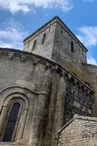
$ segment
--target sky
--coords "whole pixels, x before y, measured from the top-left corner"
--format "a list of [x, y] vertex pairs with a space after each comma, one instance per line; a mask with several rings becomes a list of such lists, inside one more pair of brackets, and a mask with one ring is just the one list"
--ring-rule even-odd
[[91, 64], [97, 65], [97, 0], [0, 0], [0, 47], [14, 48], [17, 49], [23, 50], [23, 42], [24, 38], [25, 38], [33, 32], [51, 19], [56, 16], [59, 16], [62, 20], [71, 30], [80, 40], [86, 47], [88, 49], [87, 58], [88, 63]]

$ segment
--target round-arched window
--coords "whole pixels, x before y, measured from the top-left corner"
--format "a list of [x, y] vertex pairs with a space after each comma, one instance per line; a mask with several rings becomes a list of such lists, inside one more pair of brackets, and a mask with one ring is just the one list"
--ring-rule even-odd
[[44, 44], [46, 37], [46, 33], [44, 33], [43, 36], [42, 40], [42, 44]]
[[9, 113], [8, 120], [6, 125], [5, 132], [3, 138], [3, 142], [10, 142], [12, 138], [16, 124], [16, 123], [18, 119], [19, 111], [20, 107], [20, 103], [16, 102], [18, 103], [14, 103], [11, 108]]

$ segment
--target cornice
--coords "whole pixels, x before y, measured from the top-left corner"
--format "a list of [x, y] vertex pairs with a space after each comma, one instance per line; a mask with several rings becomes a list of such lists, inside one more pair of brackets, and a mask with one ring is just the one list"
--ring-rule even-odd
[[48, 59], [42, 56], [40, 56], [36, 54], [31, 53], [19, 50], [12, 49], [6, 48], [0, 48], [0, 57], [3, 56], [8, 56], [9, 60], [15, 60], [13, 59], [17, 57], [21, 59], [19, 60], [24, 63], [27, 61], [32, 61], [32, 64], [36, 66], [39, 63], [44, 64], [46, 69], [51, 69], [52, 72], [56, 72], [58, 74], [62, 77], [62, 76], [65, 77], [63, 76], [67, 77], [67, 79], [72, 81], [74, 84], [78, 84], [79, 88], [81, 88], [82, 86], [83, 90], [87, 91], [85, 90], [87, 89], [91, 90], [91, 94], [95, 93], [94, 92], [94, 91], [91, 87], [86, 84], [81, 80], [74, 75], [66, 69], [64, 68], [59, 64], [53, 60]]

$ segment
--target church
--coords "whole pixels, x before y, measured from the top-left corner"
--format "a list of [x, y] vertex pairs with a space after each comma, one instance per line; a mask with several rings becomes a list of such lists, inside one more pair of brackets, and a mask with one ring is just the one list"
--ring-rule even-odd
[[22, 51], [14, 49], [6, 48], [0, 48], [0, 146], [97, 146], [97, 80], [97, 66], [88, 64], [86, 55], [88, 50], [64, 23], [58, 16], [57, 16], [45, 24], [26, 38], [24, 40], [24, 50]]

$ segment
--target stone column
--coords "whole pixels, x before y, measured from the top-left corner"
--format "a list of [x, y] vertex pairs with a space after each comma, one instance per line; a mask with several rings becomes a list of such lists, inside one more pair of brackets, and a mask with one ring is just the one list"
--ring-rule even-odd
[[44, 124], [45, 110], [46, 99], [47, 99], [50, 87], [51, 81], [50, 75], [50, 71], [48, 70], [43, 76], [40, 83], [39, 84], [41, 85], [38, 85], [39, 91], [40, 89], [40, 94], [39, 94], [35, 103], [34, 111], [34, 115], [32, 120], [33, 124], [32, 122], [31, 136], [29, 141], [29, 145], [37, 146], [40, 145], [39, 140], [41, 137], [41, 132], [42, 134]]
[[7, 111], [7, 106], [4, 106], [2, 109], [0, 117], [0, 134], [1, 136], [3, 126], [5, 122], [6, 118], [5, 120]]
[[[64, 123], [64, 115], [65, 103], [64, 105], [65, 101], [66, 87], [66, 83], [63, 77], [60, 78], [62, 79], [60, 79], [58, 88], [57, 97], [56, 107], [55, 116], [55, 125], [53, 130], [55, 134], [54, 135], [55, 138], [57, 134], [60, 129], [60, 127], [61, 129]], [[55, 139], [54, 137], [53, 139]], [[54, 145], [53, 143], [52, 145]]]
[[56, 108], [57, 99], [58, 85], [60, 80], [60, 76], [55, 70], [52, 75], [52, 84], [51, 88], [50, 99], [48, 109], [47, 121], [44, 139], [44, 145], [42, 146], [51, 146], [51, 145], [55, 146], [53, 145], [55, 141], [55, 133], [54, 129], [55, 131], [54, 127], [56, 122], [55, 120], [56, 112], [55, 114], [56, 110], [55, 112]]
[[22, 138], [25, 125], [27, 113], [28, 109], [24, 109], [23, 112], [22, 118], [21, 118], [19, 123], [19, 127], [18, 131], [19, 131], [16, 138], [17, 141]]

